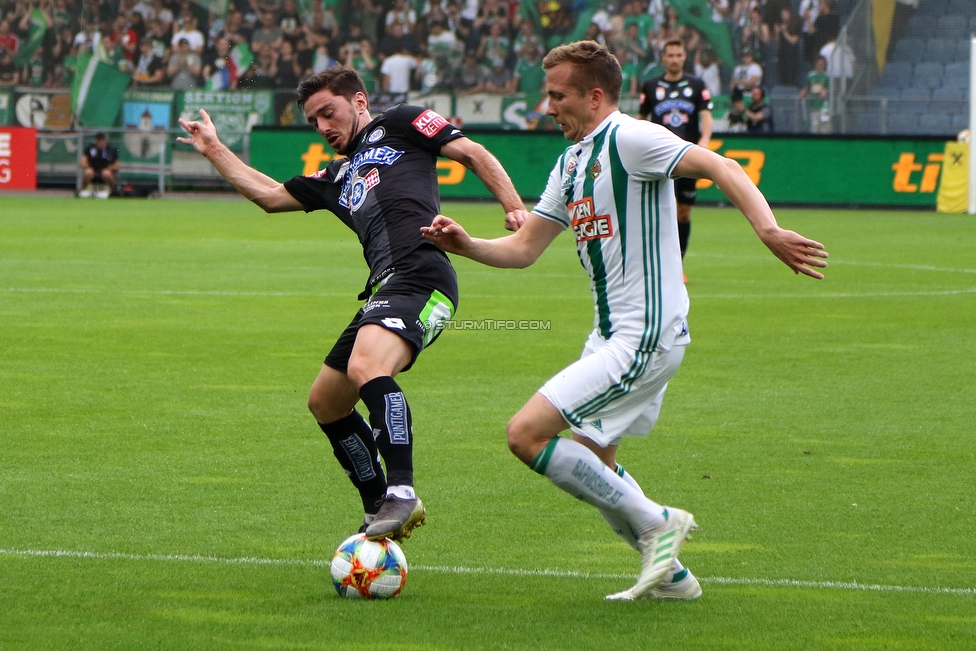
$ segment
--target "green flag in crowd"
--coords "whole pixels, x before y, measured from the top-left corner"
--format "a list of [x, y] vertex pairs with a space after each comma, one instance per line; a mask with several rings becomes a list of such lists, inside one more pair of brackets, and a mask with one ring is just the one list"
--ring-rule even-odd
[[121, 108], [123, 95], [130, 82], [130, 76], [117, 67], [103, 61], [89, 53], [83, 53], [78, 55], [78, 62], [71, 95], [73, 112], [77, 124], [81, 126], [110, 127], [115, 125]]
[[680, 21], [696, 28], [709, 43], [719, 58], [730, 67], [735, 65], [729, 30], [725, 22], [713, 22], [712, 17], [712, 10], [707, 0], [670, 0], [670, 5], [677, 11]]
[[18, 52], [15, 58], [15, 64], [18, 66], [24, 66], [29, 62], [34, 53], [41, 44], [48, 26], [47, 19], [42, 11], [37, 8], [33, 8], [31, 14], [29, 32], [28, 37], [22, 48]]

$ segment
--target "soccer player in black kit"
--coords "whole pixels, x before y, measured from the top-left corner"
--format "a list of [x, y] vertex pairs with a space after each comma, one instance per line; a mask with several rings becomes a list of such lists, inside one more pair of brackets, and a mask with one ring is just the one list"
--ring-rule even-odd
[[[639, 112], [640, 117], [662, 125], [681, 138], [707, 149], [712, 133], [712, 107], [711, 94], [701, 78], [686, 75], [684, 71], [687, 53], [681, 40], [671, 40], [664, 44], [661, 57], [667, 71], [662, 76], [648, 80], [642, 85]], [[696, 199], [696, 179], [676, 178], [674, 184], [676, 198], [679, 241], [681, 256], [685, 256], [691, 229], [691, 211]]]
[[[190, 137], [179, 141], [196, 147], [240, 193], [268, 212], [329, 209], [358, 235], [369, 269], [362, 306], [329, 353], [309, 392], [308, 407], [331, 443], [337, 459], [361, 495], [365, 514], [362, 531], [371, 539], [404, 539], [427, 518], [424, 508], [414, 489], [412, 454], [413, 432], [410, 407], [393, 376], [410, 368], [422, 349], [432, 343], [458, 306], [457, 277], [445, 253], [422, 237], [420, 227], [429, 225], [439, 211], [436, 162], [438, 154], [471, 168], [506, 210], [506, 227], [515, 231], [528, 215], [508, 176], [495, 157], [436, 113], [418, 106], [398, 105], [372, 119], [366, 90], [356, 71], [337, 66], [307, 78], [298, 87], [298, 100], [308, 121], [338, 154], [345, 155], [309, 177], [297, 176], [282, 184], [246, 165], [220, 142], [209, 116], [201, 109], [201, 121], [179, 120]], [[369, 423], [353, 407], [362, 399], [369, 413]]]

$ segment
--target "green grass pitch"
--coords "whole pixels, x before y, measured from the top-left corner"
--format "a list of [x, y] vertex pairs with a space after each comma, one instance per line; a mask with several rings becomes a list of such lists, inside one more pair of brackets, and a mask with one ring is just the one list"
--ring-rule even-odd
[[[687, 264], [692, 344], [665, 400], [661, 420], [649, 440], [625, 442], [619, 458], [654, 499], [692, 510], [701, 526], [681, 557], [702, 581], [705, 596], [696, 603], [607, 603], [602, 597], [630, 585], [639, 560], [591, 510], [518, 463], [504, 445], [504, 423], [548, 377], [577, 357], [593, 319], [586, 279], [566, 234], [528, 271], [494, 270], [457, 259], [462, 294], [458, 319], [549, 321], [549, 330], [449, 330], [401, 380], [411, 402], [416, 430], [417, 487], [429, 509], [429, 524], [403, 545], [412, 569], [402, 597], [387, 603], [350, 602], [336, 597], [326, 567], [337, 544], [359, 526], [359, 501], [305, 407], [306, 391], [334, 339], [352, 316], [366, 272], [357, 239], [328, 213], [267, 216], [242, 200], [93, 200], [0, 197], [0, 649], [466, 650], [477, 649], [976, 649], [976, 434], [976, 219], [919, 212], [778, 210], [779, 223], [825, 243], [832, 257], [825, 282], [795, 276], [769, 254], [735, 210], [698, 207]], [[488, 204], [445, 204], [444, 211], [481, 236], [503, 235], [500, 210]]]

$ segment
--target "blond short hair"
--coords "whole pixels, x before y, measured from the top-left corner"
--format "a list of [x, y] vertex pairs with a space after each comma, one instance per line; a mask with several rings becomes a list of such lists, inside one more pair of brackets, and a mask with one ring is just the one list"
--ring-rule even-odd
[[573, 65], [572, 85], [583, 95], [595, 88], [601, 88], [610, 103], [615, 105], [619, 102], [622, 84], [622, 76], [620, 64], [616, 58], [605, 46], [594, 41], [579, 41], [574, 43], [557, 46], [546, 55], [543, 61], [543, 69], [548, 70], [560, 64], [567, 63]]

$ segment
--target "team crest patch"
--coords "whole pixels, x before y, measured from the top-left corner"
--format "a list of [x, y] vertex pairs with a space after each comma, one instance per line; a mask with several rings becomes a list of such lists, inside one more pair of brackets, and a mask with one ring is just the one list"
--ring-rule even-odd
[[428, 109], [419, 115], [412, 123], [413, 127], [430, 139], [432, 137], [443, 128], [449, 124], [447, 120], [432, 110]]
[[352, 211], [356, 211], [360, 209], [364, 203], [370, 189], [376, 186], [380, 181], [378, 169], [374, 168], [363, 177], [356, 178], [352, 184], [350, 195], [351, 196], [350, 207]]
[[380, 126], [369, 134], [366, 139], [368, 144], [373, 144], [377, 142], [384, 137], [386, 133], [384, 127]]
[[571, 224], [577, 242], [587, 241], [611, 237], [613, 233], [610, 215], [594, 215], [595, 211], [592, 197], [586, 197], [567, 206], [571, 219]]
[[600, 174], [602, 172], [602, 168], [601, 164], [599, 160], [595, 160], [588, 170], [589, 177], [595, 180]]
[[655, 94], [658, 101], [664, 100], [666, 92], [666, 89], [660, 86], [659, 86], [654, 90], [656, 90]]

